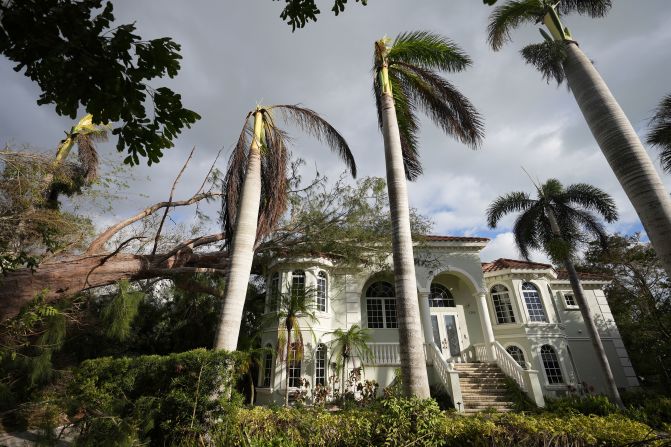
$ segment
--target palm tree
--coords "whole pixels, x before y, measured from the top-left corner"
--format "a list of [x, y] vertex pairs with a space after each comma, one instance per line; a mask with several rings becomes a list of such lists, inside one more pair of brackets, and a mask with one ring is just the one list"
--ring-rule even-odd
[[339, 328], [329, 333], [332, 337], [331, 344], [332, 346], [331, 359], [336, 355], [336, 373], [340, 373], [342, 377], [341, 388], [341, 396], [344, 396], [344, 387], [348, 361], [354, 357], [359, 357], [360, 359], [369, 358], [373, 358], [374, 354], [368, 345], [371, 339], [370, 332], [366, 329], [362, 329], [359, 325], [354, 324], [346, 331]]
[[[91, 184], [98, 176], [99, 159], [95, 144], [96, 142], [107, 141], [109, 134], [110, 126], [93, 123], [91, 114], [87, 114], [68, 132], [66, 132], [66, 138], [62, 140], [59, 144], [55, 158], [52, 164], [54, 169], [58, 168], [64, 163], [71, 151], [74, 145], [77, 144], [79, 164], [81, 170], [84, 184]], [[58, 189], [53, 184], [54, 176], [53, 171], [45, 175], [43, 182], [46, 200], [52, 205], [57, 203], [58, 195]]]
[[651, 121], [652, 130], [648, 136], [647, 143], [660, 147], [660, 160], [663, 168], [667, 173], [671, 173], [671, 93], [661, 101], [654, 116]]
[[456, 44], [444, 37], [426, 32], [409, 32], [401, 34], [392, 42], [385, 38], [375, 42], [374, 75], [374, 88], [379, 124], [384, 140], [387, 180], [392, 225], [393, 259], [399, 323], [399, 339], [404, 391], [407, 396], [429, 397], [429, 389], [418, 304], [413, 251], [410, 227], [406, 179], [414, 181], [421, 172], [421, 165], [418, 158], [418, 143], [417, 134], [419, 126], [416, 110], [421, 109], [447, 134], [474, 148], [479, 144], [483, 134], [482, 122], [473, 105], [450, 83], [439, 75], [439, 71], [461, 71], [471, 64], [470, 59]]
[[342, 158], [352, 175], [356, 177], [356, 165], [346, 141], [335, 129], [314, 111], [293, 105], [278, 105], [267, 107], [258, 107], [247, 115], [237, 144], [230, 158], [226, 175], [222, 216], [229, 249], [229, 266], [221, 315], [214, 349], [236, 350], [243, 309], [256, 241], [269, 233], [286, 209], [287, 201], [287, 171], [288, 153], [285, 132], [276, 127], [272, 112], [280, 111], [286, 121], [290, 121], [329, 146]]
[[311, 292], [303, 288], [296, 288], [292, 287], [291, 291], [280, 295], [279, 305], [277, 314], [269, 317], [273, 322], [279, 319], [278, 336], [278, 341], [276, 349], [276, 357], [278, 362], [285, 362], [285, 406], [289, 401], [289, 367], [292, 362], [302, 361], [304, 354], [304, 342], [301, 324], [311, 332], [311, 324], [319, 321], [316, 315], [316, 304]]
[[594, 137], [636, 211], [667, 273], [671, 276], [671, 200], [651, 160], [626, 116], [592, 63], [582, 51], [567, 28], [562, 25], [559, 15], [575, 12], [593, 17], [603, 17], [611, 8], [611, 0], [549, 0], [509, 0], [494, 10], [490, 17], [488, 41], [494, 50], [500, 49], [504, 43], [510, 39], [510, 31], [522, 23], [543, 22], [550, 33], [540, 30], [546, 42], [529, 46], [522, 50], [524, 58], [539, 69], [548, 83], [553, 77], [558, 84], [566, 80]]
[[597, 213], [610, 223], [617, 219], [617, 211], [613, 200], [608, 194], [596, 187], [583, 183], [571, 185], [565, 189], [557, 179], [551, 179], [542, 185], [537, 185], [537, 200], [532, 200], [526, 192], [512, 192], [498, 198], [490, 205], [487, 211], [488, 225], [493, 229], [504, 215], [514, 212], [521, 212], [515, 222], [513, 230], [516, 244], [521, 254], [528, 260], [531, 250], [543, 250], [556, 262], [563, 264], [567, 272], [572, 289], [607, 381], [609, 391], [614, 400], [620, 407], [624, 408], [605, 352], [576, 271], [573, 262], [577, 247], [582, 243], [588, 242], [587, 237], [596, 236], [602, 244], [606, 244], [607, 236], [602, 225], [593, 213]]

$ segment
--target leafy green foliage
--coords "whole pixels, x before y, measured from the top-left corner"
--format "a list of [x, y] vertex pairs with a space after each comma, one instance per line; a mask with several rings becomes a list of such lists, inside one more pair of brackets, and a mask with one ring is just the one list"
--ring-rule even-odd
[[527, 63], [532, 65], [541, 72], [543, 79], [549, 84], [553, 78], [558, 86], [564, 82], [565, 78], [565, 74], [563, 64], [567, 56], [566, 47], [566, 43], [562, 41], [546, 40], [545, 42], [537, 44], [532, 44], [525, 47], [521, 50], [521, 54]]
[[663, 98], [658, 106], [654, 115], [650, 122], [650, 132], [647, 138], [647, 143], [656, 146], [660, 149], [660, 160], [662, 167], [667, 173], [671, 173], [671, 94]]
[[[314, 0], [285, 0], [286, 6], [279, 16], [288, 23], [292, 28], [292, 32], [298, 28], [302, 28], [311, 21], [317, 22], [317, 15], [321, 13]], [[335, 0], [331, 10], [337, 16], [344, 11], [347, 0]], [[367, 0], [356, 0], [357, 4], [359, 1], [363, 6], [367, 5]]]
[[139, 442], [147, 442], [151, 445], [171, 445], [191, 442], [195, 444], [212, 429], [217, 420], [230, 417], [239, 400], [228, 396], [235, 379], [239, 376], [239, 367], [244, 358], [243, 354], [220, 351], [207, 351], [201, 349], [167, 356], [143, 356], [132, 358], [100, 358], [86, 361], [76, 370], [69, 388], [67, 402], [70, 415], [82, 431], [77, 445], [106, 446], [129, 445]]
[[105, 327], [104, 331], [107, 336], [114, 339], [122, 341], [128, 338], [130, 334], [131, 325], [138, 312], [140, 303], [144, 297], [144, 292], [134, 290], [127, 280], [119, 281], [118, 287], [119, 289], [116, 295], [105, 307], [101, 313], [101, 320]]
[[25, 75], [38, 84], [42, 91], [37, 104], [54, 104], [58, 114], [69, 116], [74, 119], [81, 105], [96, 123], [122, 122], [112, 133], [118, 136], [117, 150], [129, 152], [124, 161], [132, 165], [140, 163], [140, 157], [146, 158], [149, 165], [158, 162], [164, 150], [173, 146], [172, 141], [180, 132], [200, 118], [198, 114], [183, 107], [180, 95], [165, 87], [153, 88], [147, 82], [163, 76], [175, 77], [180, 67], [180, 46], [169, 38], [145, 40], [135, 33], [135, 24], [115, 25], [112, 3], [99, 0], [30, 0], [18, 2], [3, 2], [0, 6], [0, 52], [16, 64], [16, 72], [25, 70]]
[[618, 412], [618, 407], [614, 404], [604, 395], [579, 395], [576, 394], [556, 399], [547, 399], [546, 406], [547, 411], [559, 414], [568, 414], [577, 413], [589, 416], [589, 415], [606, 416]]
[[617, 322], [618, 328], [631, 359], [633, 365], [643, 385], [668, 396], [671, 389], [671, 346], [667, 341], [671, 336], [671, 283], [650, 243], [640, 241], [640, 235], [625, 236], [615, 235], [609, 237], [605, 247], [598, 244], [591, 244], [586, 251], [583, 269], [607, 274], [612, 280], [605, 290], [609, 305]]

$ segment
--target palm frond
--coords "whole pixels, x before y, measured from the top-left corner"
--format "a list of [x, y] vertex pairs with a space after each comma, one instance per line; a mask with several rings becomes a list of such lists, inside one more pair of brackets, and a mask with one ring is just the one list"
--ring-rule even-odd
[[250, 124], [251, 113], [246, 116], [243, 127], [235, 147], [229, 159], [223, 185], [223, 197], [221, 215], [223, 231], [226, 235], [224, 241], [226, 247], [231, 243], [234, 231], [234, 227], [237, 217], [238, 207], [244, 181], [247, 164], [249, 143], [249, 137], [252, 131]]
[[598, 239], [599, 242], [602, 247], [607, 247], [608, 235], [604, 227], [594, 215], [587, 211], [570, 208], [568, 208], [567, 212], [570, 216], [572, 221], [573, 221], [582, 228], [579, 241], [584, 243], [589, 241], [588, 236], [590, 235]]
[[565, 42], [552, 40], [554, 41], [545, 41], [542, 43], [528, 45], [521, 50], [522, 56], [527, 63], [533, 66], [540, 71], [544, 80], [549, 84], [552, 79], [556, 81], [558, 86], [564, 82], [565, 78], [563, 63], [566, 59], [567, 55]]
[[521, 255], [524, 259], [529, 260], [531, 250], [537, 250], [542, 248], [540, 234], [540, 222], [543, 211], [542, 207], [536, 202], [524, 212], [519, 215], [513, 226], [513, 233], [516, 245]]
[[455, 72], [460, 71], [471, 65], [471, 61], [467, 54], [453, 41], [443, 36], [425, 31], [414, 31], [412, 32], [405, 32], [398, 35], [389, 49], [387, 59], [390, 65], [396, 62], [400, 62], [424, 68]]
[[257, 232], [257, 239], [263, 238], [273, 230], [287, 208], [287, 167], [289, 156], [287, 145], [288, 135], [276, 126], [269, 113], [264, 112], [264, 118], [263, 127], [265, 139], [261, 159], [261, 196]]
[[390, 71], [389, 76], [392, 87], [392, 94], [396, 111], [406, 178], [411, 181], [415, 180], [423, 172], [419, 158], [418, 145], [418, 137], [417, 135], [419, 126], [414, 104], [410, 99], [400, 80], [394, 71]]
[[510, 32], [515, 28], [523, 23], [528, 22], [532, 23], [537, 21], [545, 14], [545, 9], [542, 3], [538, 0], [516, 0], [507, 2], [503, 5], [496, 7], [489, 18], [488, 33], [488, 42], [494, 51], [498, 51], [504, 44], [510, 40]]
[[514, 212], [522, 211], [525, 212], [534, 205], [535, 201], [531, 200], [528, 194], [523, 192], [512, 192], [497, 198], [488, 208], [486, 212], [487, 216], [487, 223], [490, 228], [495, 228], [501, 218], [507, 214]]
[[604, 17], [609, 11], [612, 6], [612, 0], [561, 0], [557, 5], [556, 10], [563, 15], [575, 12], [582, 15], [587, 15], [594, 18]]
[[450, 83], [432, 71], [402, 63], [397, 63], [389, 68], [399, 74], [403, 87], [412, 104], [423, 109], [430, 118], [449, 135], [454, 137], [473, 148], [477, 148], [481, 141], [484, 133], [482, 119], [471, 102]]
[[658, 107], [655, 114], [650, 122], [651, 129], [646, 141], [650, 144], [656, 146], [660, 149], [660, 160], [662, 167], [667, 173], [671, 173], [671, 94], [662, 99]]
[[350, 171], [353, 177], [356, 177], [356, 164], [353, 156], [347, 143], [340, 133], [317, 113], [311, 109], [300, 107], [296, 105], [275, 105], [271, 109], [279, 109], [283, 114], [286, 119], [296, 124], [303, 130], [316, 138], [321, 142], [325, 142], [333, 151], [337, 153], [344, 162]]
[[593, 210], [597, 212], [609, 223], [614, 222], [618, 217], [617, 209], [614, 201], [611, 196], [599, 188], [585, 183], [569, 185], [563, 192], [560, 200], [566, 203], [575, 204], [579, 205], [587, 211]]

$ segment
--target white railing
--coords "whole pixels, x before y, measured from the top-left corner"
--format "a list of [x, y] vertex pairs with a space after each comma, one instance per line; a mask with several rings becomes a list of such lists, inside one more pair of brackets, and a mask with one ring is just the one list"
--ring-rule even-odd
[[446, 390], [451, 396], [454, 404], [458, 411], [463, 411], [463, 402], [458, 374], [451, 363], [447, 363], [443, 358], [437, 346], [433, 343], [425, 344], [426, 359], [428, 363], [432, 364], [435, 372]]
[[525, 369], [520, 366], [498, 341], [493, 341], [492, 346], [496, 358], [496, 362], [499, 367], [506, 375], [514, 380], [518, 385], [534, 402], [538, 407], [544, 407], [544, 399], [537, 370]]
[[487, 362], [488, 358], [486, 345], [482, 344], [476, 344], [475, 346], [474, 344], [475, 354], [476, 360], [482, 362]]
[[368, 345], [374, 356], [366, 356], [362, 362], [366, 365], [370, 365], [385, 366], [383, 365], [395, 366], [400, 365], [400, 351], [398, 343], [369, 343]]

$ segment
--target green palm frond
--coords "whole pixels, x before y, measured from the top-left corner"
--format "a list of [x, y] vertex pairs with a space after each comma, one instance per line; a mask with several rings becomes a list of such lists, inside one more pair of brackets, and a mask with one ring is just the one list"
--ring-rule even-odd
[[230, 245], [231, 238], [234, 228], [234, 224], [237, 218], [238, 206], [243, 187], [247, 162], [250, 137], [252, 133], [250, 121], [251, 112], [246, 117], [236, 145], [229, 159], [226, 173], [224, 179], [224, 185], [221, 215], [223, 229], [226, 236], [225, 243]]
[[541, 0], [516, 0], [507, 2], [503, 5], [496, 7], [489, 17], [488, 34], [488, 42], [494, 51], [498, 51], [504, 44], [510, 40], [510, 32], [523, 23], [535, 23], [545, 14], [546, 8]]
[[409, 65], [398, 63], [393, 66], [394, 71], [398, 73], [401, 80], [401, 87], [411, 99], [412, 103], [423, 110], [432, 120], [439, 127], [447, 134], [452, 136], [472, 148], [477, 148], [481, 141], [484, 133], [482, 120], [472, 103], [450, 83], [432, 71]]
[[580, 206], [586, 210], [592, 210], [598, 213], [609, 223], [616, 221], [618, 217], [617, 209], [614, 201], [611, 196], [599, 188], [588, 184], [580, 183], [568, 186], [561, 195], [561, 201], [567, 204], [575, 204]]
[[520, 51], [526, 63], [532, 65], [541, 72], [543, 79], [549, 84], [552, 79], [556, 81], [558, 86], [564, 82], [565, 78], [563, 63], [567, 58], [566, 43], [562, 41], [546, 41], [542, 43], [528, 45]]
[[501, 218], [505, 215], [513, 212], [526, 211], [536, 203], [532, 200], [531, 200], [528, 194], [523, 192], [513, 192], [497, 198], [488, 208], [486, 212], [487, 216], [487, 223], [490, 228], [495, 228]]
[[419, 160], [418, 141], [419, 120], [416, 113], [416, 106], [408, 97], [406, 89], [403, 88], [397, 72], [392, 70], [389, 74], [396, 111], [406, 178], [412, 181], [419, 177], [423, 171], [421, 164]]
[[563, 15], [575, 12], [581, 15], [587, 15], [594, 18], [604, 17], [610, 10], [612, 6], [612, 0], [561, 0], [556, 7], [556, 10]]
[[399, 62], [426, 69], [456, 72], [464, 70], [472, 63], [470, 58], [451, 40], [443, 36], [425, 31], [415, 31], [398, 34], [387, 54], [387, 58], [389, 65]]
[[263, 132], [264, 140], [261, 152], [261, 198], [257, 230], [257, 239], [263, 238], [272, 231], [286, 210], [288, 201], [287, 192], [287, 168], [289, 160], [289, 152], [287, 147], [289, 138], [287, 134], [276, 126], [270, 113], [264, 112]]
[[660, 150], [660, 160], [662, 167], [667, 173], [671, 173], [671, 93], [662, 99], [656, 110], [656, 112], [650, 122], [651, 129], [646, 141], [649, 144], [657, 146]]
[[535, 204], [519, 215], [513, 226], [513, 233], [516, 245], [520, 253], [523, 258], [529, 260], [531, 251], [542, 248], [541, 240], [542, 228], [539, 217], [543, 214], [542, 206]]
[[368, 345], [372, 339], [368, 329], [362, 328], [358, 325], [354, 324], [347, 330], [337, 329], [327, 334], [332, 336], [331, 347], [331, 353], [330, 357], [331, 361], [335, 355], [336, 359], [336, 369], [339, 373], [345, 365], [347, 359], [355, 356], [361, 359], [374, 359], [374, 354]]

